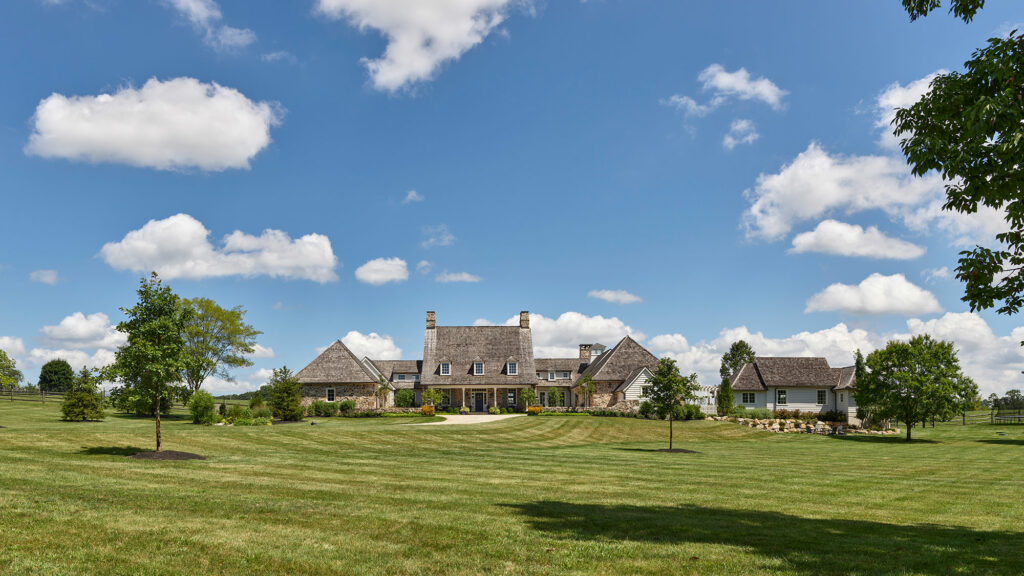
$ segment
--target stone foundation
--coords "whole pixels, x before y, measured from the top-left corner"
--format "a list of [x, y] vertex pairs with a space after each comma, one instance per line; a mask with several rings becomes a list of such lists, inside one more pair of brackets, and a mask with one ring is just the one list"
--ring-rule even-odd
[[356, 410], [370, 410], [376, 407], [377, 400], [374, 394], [376, 390], [376, 385], [370, 384], [339, 384], [335, 385], [303, 385], [301, 389], [302, 405], [307, 406], [318, 400], [327, 402], [327, 388], [335, 388], [335, 401], [353, 400], [356, 404]]

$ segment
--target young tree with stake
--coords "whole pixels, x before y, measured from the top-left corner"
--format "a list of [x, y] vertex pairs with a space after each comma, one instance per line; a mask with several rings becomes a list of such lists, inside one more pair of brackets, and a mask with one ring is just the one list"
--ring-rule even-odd
[[686, 400], [694, 399], [698, 386], [696, 373], [685, 377], [681, 376], [674, 360], [670, 358], [661, 358], [649, 383], [650, 387], [646, 398], [660, 418], [668, 418], [670, 426], [669, 451], [673, 450], [673, 422], [675, 412], [681, 408]]

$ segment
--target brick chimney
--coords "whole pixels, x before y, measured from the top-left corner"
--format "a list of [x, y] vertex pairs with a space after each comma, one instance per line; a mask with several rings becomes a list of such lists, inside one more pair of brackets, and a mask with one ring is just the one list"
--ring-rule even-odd
[[579, 344], [579, 359], [581, 362], [588, 363], [590, 362], [591, 354], [591, 344]]
[[436, 325], [435, 318], [435, 311], [428, 311], [426, 317], [426, 329], [435, 329]]
[[529, 315], [529, 311], [520, 311], [520, 328], [529, 328], [530, 326]]

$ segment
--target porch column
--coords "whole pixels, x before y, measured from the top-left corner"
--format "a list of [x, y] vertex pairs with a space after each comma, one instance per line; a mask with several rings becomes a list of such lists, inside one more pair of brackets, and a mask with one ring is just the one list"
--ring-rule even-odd
[[464, 407], [466, 405], [465, 400], [465, 388], [463, 388], [461, 389], [462, 393], [462, 407]]
[[497, 387], [494, 387], [493, 389], [494, 395], [493, 402], [492, 406], [497, 407]]

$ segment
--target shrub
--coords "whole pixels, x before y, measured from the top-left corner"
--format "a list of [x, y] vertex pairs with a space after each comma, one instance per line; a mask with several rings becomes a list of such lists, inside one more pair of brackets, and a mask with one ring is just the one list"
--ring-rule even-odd
[[435, 416], [435, 410], [434, 406], [430, 405], [425, 405], [421, 407], [421, 414], [424, 416]]
[[224, 416], [226, 415], [226, 408], [227, 410], [226, 404], [222, 402], [219, 407], [218, 410], [219, 415]]
[[415, 402], [415, 394], [413, 390], [403, 389], [395, 392], [394, 397], [394, 403], [396, 407], [412, 407]]
[[342, 400], [342, 401], [338, 403], [338, 408], [341, 413], [346, 413], [354, 411], [356, 408], [356, 403], [353, 399]]
[[299, 382], [287, 367], [279, 369], [274, 369], [273, 375], [268, 383], [269, 387], [268, 402], [276, 418], [289, 421], [302, 421], [305, 411], [301, 403], [301, 386]]
[[730, 414], [737, 417], [746, 417], [747, 407], [743, 405], [734, 406]]
[[268, 407], [264, 406], [253, 410], [253, 414], [254, 420], [257, 419], [264, 418], [272, 421], [273, 415], [273, 411]]
[[206, 425], [210, 425], [214, 423], [218, 420], [215, 408], [215, 403], [212, 396], [208, 393], [200, 390], [194, 393], [187, 404], [193, 420], [193, 423]]
[[527, 408], [527, 414], [530, 416], [537, 416], [543, 411], [543, 407], [539, 406], [531, 406]]
[[261, 408], [265, 406], [265, 402], [261, 393], [257, 393], [250, 398], [249, 405], [250, 409], [255, 410]]
[[272, 425], [272, 419], [269, 417], [255, 417], [252, 421], [252, 426], [268, 426]]
[[496, 415], [501, 413], [500, 409], [494, 406], [492, 406], [488, 408], [488, 410], [489, 414]]
[[654, 413], [654, 405], [647, 401], [645, 401], [640, 404], [638, 411], [639, 415], [645, 418], [650, 418]]
[[98, 390], [98, 379], [91, 370], [83, 369], [74, 379], [70, 390], [65, 393], [61, 408], [63, 420], [73, 421], [103, 420], [105, 416], [103, 405], [103, 397]]
[[330, 417], [337, 416], [339, 411], [339, 405], [335, 402], [318, 401], [313, 402], [310, 406], [309, 413], [314, 416], [321, 417]]
[[470, 413], [470, 410], [468, 406], [462, 406], [459, 410], [459, 414], [465, 415]]
[[372, 409], [370, 410], [358, 410], [352, 411], [342, 414], [343, 417], [348, 418], [361, 418], [382, 417], [385, 413], [381, 410]]
[[767, 419], [772, 417], [772, 413], [766, 408], [755, 408], [751, 409], [747, 409], [743, 417], [755, 419]]
[[847, 423], [847, 415], [841, 412], [837, 411], [827, 411], [821, 413], [818, 415], [821, 420], [826, 422]]
[[224, 419], [225, 423], [239, 425], [251, 425], [253, 414], [250, 409], [241, 405], [231, 405], [227, 410]]

